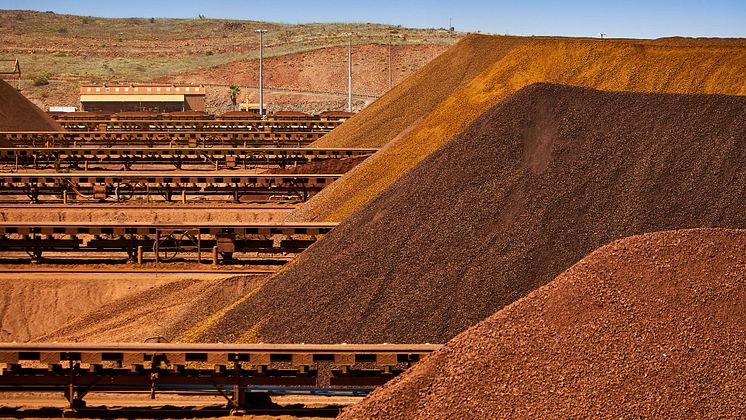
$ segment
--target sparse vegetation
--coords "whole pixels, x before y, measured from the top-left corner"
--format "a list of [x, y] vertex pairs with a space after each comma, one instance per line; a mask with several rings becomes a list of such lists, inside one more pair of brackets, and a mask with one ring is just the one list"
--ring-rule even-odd
[[[55, 79], [53, 96], [56, 103], [78, 98], [80, 81], [103, 82], [125, 81], [135, 83], [145, 83], [154, 81], [173, 82], [185, 75], [243, 60], [255, 60], [258, 56], [258, 39], [251, 30], [261, 27], [270, 30], [265, 36], [264, 58], [270, 58], [305, 53], [323, 48], [346, 45], [346, 32], [356, 32], [368, 44], [385, 44], [392, 40], [396, 46], [419, 45], [426, 36], [432, 44], [450, 45], [459, 38], [421, 29], [400, 28], [394, 25], [336, 24], [311, 24], [295, 25], [235, 20], [200, 19], [138, 18], [114, 19], [86, 16], [54, 15], [37, 12], [13, 10], [0, 10], [0, 21], [15, 24], [15, 31], [29, 40], [26, 51], [0, 45], [0, 55], [11, 55], [20, 59], [25, 74], [67, 78], [71, 81]], [[227, 109], [232, 105], [224, 89], [220, 103]], [[225, 81], [226, 86], [231, 83], [244, 83], [237, 80]], [[397, 35], [389, 35], [389, 30], [399, 30]], [[39, 98], [31, 88], [27, 94]], [[85, 37], [73, 37], [84, 30]], [[24, 19], [22, 26], [17, 22], [18, 16]], [[68, 29], [69, 33], [57, 32], [60, 28]], [[411, 37], [408, 41], [401, 40], [403, 35]], [[81, 28], [84, 17], [89, 23]], [[38, 92], [47, 90], [41, 87]]]
[[49, 84], [48, 76], [44, 75], [41, 75], [36, 77], [33, 81], [33, 85], [38, 87], [40, 86], [44, 86]]

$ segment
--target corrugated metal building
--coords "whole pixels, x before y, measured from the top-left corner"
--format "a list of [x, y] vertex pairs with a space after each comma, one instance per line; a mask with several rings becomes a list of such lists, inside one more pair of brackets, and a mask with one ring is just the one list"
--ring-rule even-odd
[[201, 85], [82, 85], [80, 93], [81, 110], [86, 111], [112, 113], [134, 111], [152, 111], [161, 113], [166, 112], [191, 111], [205, 112], [205, 87]]

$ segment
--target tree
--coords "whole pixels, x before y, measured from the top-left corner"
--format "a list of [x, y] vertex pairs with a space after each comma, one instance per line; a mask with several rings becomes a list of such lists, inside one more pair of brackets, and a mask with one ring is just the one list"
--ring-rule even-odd
[[238, 85], [233, 84], [229, 86], [229, 94], [235, 111], [237, 104], [237, 100], [241, 89]]

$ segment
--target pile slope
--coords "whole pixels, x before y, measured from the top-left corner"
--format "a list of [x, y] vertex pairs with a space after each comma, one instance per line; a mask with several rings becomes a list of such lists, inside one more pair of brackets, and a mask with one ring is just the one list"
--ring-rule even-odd
[[421, 342], [442, 343], [547, 282], [594, 249], [614, 239], [651, 231], [700, 227], [746, 228], [746, 97], [621, 93], [613, 93], [559, 85], [537, 84], [525, 88], [487, 112], [459, 136], [402, 177], [398, 182], [271, 278], [257, 295], [228, 314], [205, 339], [221, 341], [241, 340], [245, 331], [259, 329], [258, 339], [267, 342]]
[[221, 314], [252, 295], [267, 280], [264, 276], [254, 277], [239, 276], [220, 280], [190, 279], [165, 282], [145, 290], [129, 293], [118, 299], [96, 306], [91, 305], [86, 299], [81, 299], [87, 311], [52, 330], [31, 337], [32, 341], [45, 342], [141, 342], [151, 337], [164, 337], [170, 341], [191, 342]]
[[[444, 54], [462, 60], [445, 67], [444, 60], [437, 59], [417, 73], [416, 77], [425, 81], [432, 79], [433, 83], [402, 84], [410, 100], [397, 100], [400, 89], [392, 91], [351, 120], [339, 130], [319, 140], [316, 144], [327, 146], [378, 146], [388, 143], [387, 147], [311, 200], [291, 216], [291, 220], [316, 220], [341, 221], [375, 197], [416, 164], [458, 134], [480, 115], [504, 98], [525, 86], [538, 82], [560, 83], [613, 91], [676, 93], [714, 93], [736, 95], [746, 95], [746, 82], [742, 70], [746, 65], [746, 41], [719, 42], [715, 40], [665, 39], [652, 41], [543, 38], [507, 38], [497, 54], [493, 52], [494, 44], [504, 38], [470, 35]], [[440, 86], [441, 74], [464, 65], [474, 59], [487, 68], [472, 78], [468, 73], [456, 84]], [[411, 104], [420, 101], [438, 105], [433, 108], [420, 108]], [[400, 124], [397, 118], [406, 114], [408, 125]], [[386, 106], [385, 114], [380, 108]]]
[[466, 415], [473, 418], [574, 418], [581, 417], [736, 418], [746, 413], [746, 358], [746, 326], [746, 230], [700, 229], [696, 230], [659, 232], [620, 240], [595, 251], [548, 284], [502, 310], [450, 341], [445, 347], [345, 412], [341, 418], [457, 418]]
[[44, 112], [33, 104], [8, 83], [0, 79], [0, 131], [62, 131], [61, 126], [54, 121]]
[[151, 290], [174, 280], [158, 278], [146, 279], [139, 278], [133, 279], [105, 275], [86, 278], [80, 274], [74, 280], [64, 274], [48, 273], [39, 274], [25, 273], [21, 279], [18, 275], [0, 277], [3, 286], [0, 292], [0, 342], [27, 342], [38, 336], [54, 331], [82, 314], [135, 293]]

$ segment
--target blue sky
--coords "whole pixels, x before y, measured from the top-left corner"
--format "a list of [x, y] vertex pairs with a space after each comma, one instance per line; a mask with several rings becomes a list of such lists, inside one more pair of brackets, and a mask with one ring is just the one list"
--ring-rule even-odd
[[746, 37], [746, 0], [652, 0], [606, 1], [569, 0], [563, 1], [543, 0], [525, 1], [449, 0], [427, 0], [406, 1], [386, 0], [364, 1], [320, 0], [312, 1], [200, 0], [119, 0], [115, 1], [29, 0], [0, 0], [0, 9], [28, 9], [72, 14], [111, 17], [177, 17], [190, 18], [202, 14], [208, 17], [275, 21], [288, 23], [311, 22], [369, 22], [395, 24], [414, 27], [448, 27], [449, 16], [457, 30], [500, 34], [533, 35], [594, 36], [603, 31], [610, 37], [652, 38], [678, 35], [683, 36]]

